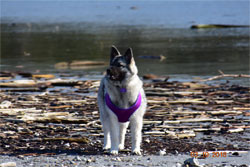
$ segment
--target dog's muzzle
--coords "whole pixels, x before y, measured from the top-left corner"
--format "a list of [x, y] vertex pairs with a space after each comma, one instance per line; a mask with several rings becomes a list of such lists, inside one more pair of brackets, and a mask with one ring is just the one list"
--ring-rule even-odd
[[107, 75], [110, 77], [108, 78], [114, 81], [122, 81], [125, 77], [125, 72], [124, 72], [118, 67], [111, 67], [107, 69]]

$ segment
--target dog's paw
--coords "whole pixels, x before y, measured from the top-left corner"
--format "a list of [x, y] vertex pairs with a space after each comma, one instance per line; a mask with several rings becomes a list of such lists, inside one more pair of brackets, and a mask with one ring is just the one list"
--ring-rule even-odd
[[119, 150], [123, 150], [124, 149], [124, 145], [123, 144], [119, 144]]
[[140, 157], [141, 153], [140, 149], [135, 149], [131, 151], [133, 152], [132, 153], [135, 155], [139, 155]]
[[104, 146], [103, 149], [104, 150], [109, 150], [111, 147], [107, 145], [108, 146]]
[[118, 155], [118, 150], [111, 150], [110, 153], [112, 155]]

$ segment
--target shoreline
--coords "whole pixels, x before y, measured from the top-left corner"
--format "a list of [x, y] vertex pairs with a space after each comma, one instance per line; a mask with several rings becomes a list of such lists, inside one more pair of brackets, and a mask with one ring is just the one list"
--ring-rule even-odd
[[[146, 166], [150, 167], [159, 166], [173, 166], [178, 167], [185, 166], [185, 161], [192, 162], [190, 155], [170, 155], [162, 156], [158, 155], [138, 156], [134, 156], [120, 155], [116, 156], [100, 155], [94, 155], [96, 156], [90, 155], [89, 156], [83, 155], [77, 155], [57, 154], [59, 155], [47, 156], [18, 156], [20, 157], [12, 156], [0, 156], [0, 165], [6, 163], [12, 163], [19, 167], [32, 166], [37, 167], [48, 166], [52, 167], [57, 166], [65, 166], [69, 167], [82, 166], [94, 167], [107, 166], [130, 166], [137, 167]], [[211, 157], [204, 159], [199, 159], [195, 160], [197, 166], [199, 165], [205, 167], [219, 166], [250, 167], [248, 158], [250, 155], [249, 151], [247, 154], [243, 154], [238, 156], [232, 156], [216, 158], [211, 158]]]

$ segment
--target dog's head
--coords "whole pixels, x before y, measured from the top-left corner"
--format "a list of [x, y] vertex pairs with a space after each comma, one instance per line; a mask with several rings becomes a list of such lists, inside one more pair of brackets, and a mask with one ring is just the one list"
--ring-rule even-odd
[[126, 80], [134, 76], [135, 75], [137, 75], [138, 71], [133, 57], [133, 53], [131, 48], [127, 49], [127, 50], [124, 55], [121, 55], [117, 48], [114, 46], [112, 46], [111, 49], [110, 62], [110, 66], [107, 70], [107, 74], [108, 78], [112, 81], [118, 81], [123, 82], [121, 81]]

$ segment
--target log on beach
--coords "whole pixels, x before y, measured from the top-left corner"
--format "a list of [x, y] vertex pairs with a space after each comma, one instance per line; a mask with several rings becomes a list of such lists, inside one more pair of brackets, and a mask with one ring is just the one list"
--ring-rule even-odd
[[220, 24], [196, 24], [198, 25], [193, 25], [189, 28], [193, 29], [197, 29], [212, 28], [249, 28], [250, 26], [250, 25], [234, 25]]

